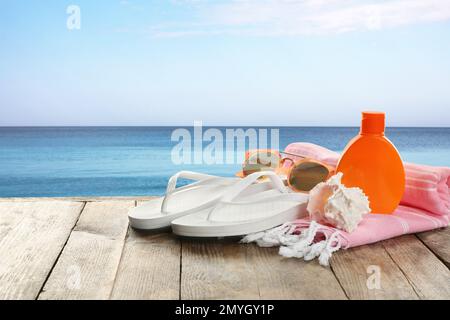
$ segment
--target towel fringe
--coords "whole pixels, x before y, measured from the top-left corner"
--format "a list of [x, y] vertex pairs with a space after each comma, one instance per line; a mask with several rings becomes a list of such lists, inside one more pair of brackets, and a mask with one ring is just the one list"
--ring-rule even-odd
[[250, 234], [244, 237], [240, 242], [245, 243], [256, 242], [258, 246], [263, 247], [270, 247], [279, 246], [283, 244], [295, 243], [300, 236], [294, 234], [296, 227], [296, 225], [288, 221], [287, 223], [269, 230], [261, 232]]
[[280, 246], [279, 251], [279, 255], [289, 258], [303, 258], [306, 262], [317, 258], [321, 266], [328, 266], [333, 252], [338, 251], [341, 247], [339, 235], [339, 231], [335, 231], [328, 239], [313, 243], [321, 225], [314, 221], [311, 221], [310, 225], [307, 229], [302, 230], [300, 234], [294, 234], [296, 229], [296, 225], [292, 223], [286, 223], [278, 227], [269, 230], [248, 235], [241, 240], [242, 243], [256, 242], [259, 247], [267, 247]]

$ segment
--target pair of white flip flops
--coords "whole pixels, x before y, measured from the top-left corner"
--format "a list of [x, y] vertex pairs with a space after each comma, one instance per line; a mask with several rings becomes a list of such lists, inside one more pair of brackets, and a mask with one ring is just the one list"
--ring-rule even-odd
[[[132, 209], [129, 213], [129, 219], [132, 227], [146, 230], [157, 229], [171, 226], [174, 233], [181, 236], [198, 237], [216, 237], [237, 236], [266, 230], [306, 215], [306, 206], [308, 198], [306, 194], [292, 192], [276, 173], [268, 171], [254, 173], [244, 178], [227, 178], [187, 171], [181, 171], [170, 178], [164, 198], [158, 198]], [[177, 181], [181, 178], [195, 180], [191, 184], [177, 188]], [[268, 177], [269, 179], [259, 182], [260, 177]]]

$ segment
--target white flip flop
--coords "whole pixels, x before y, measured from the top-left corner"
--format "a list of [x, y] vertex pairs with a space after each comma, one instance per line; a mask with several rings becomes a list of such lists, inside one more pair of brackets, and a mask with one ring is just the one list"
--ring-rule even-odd
[[[308, 195], [294, 192], [284, 185], [283, 180], [274, 172], [266, 171], [253, 173], [227, 189], [222, 198], [213, 206], [179, 218], [172, 221], [172, 229], [174, 233], [181, 236], [196, 237], [215, 237], [238, 236], [263, 231], [307, 215], [306, 207], [308, 200]], [[271, 186], [258, 192], [249, 193], [248, 189], [262, 176], [268, 177], [269, 181], [265, 183]]]
[[[166, 194], [164, 197], [154, 199], [144, 204], [132, 209], [128, 213], [130, 224], [133, 228], [145, 230], [157, 229], [170, 226], [171, 221], [185, 215], [203, 210], [212, 206], [221, 198], [226, 191], [228, 187], [237, 183], [242, 179], [234, 177], [223, 177], [188, 171], [181, 171], [170, 178], [168, 184]], [[249, 192], [258, 192], [270, 187], [266, 182], [250, 187]], [[177, 181], [181, 178], [197, 181], [187, 185], [176, 189]]]

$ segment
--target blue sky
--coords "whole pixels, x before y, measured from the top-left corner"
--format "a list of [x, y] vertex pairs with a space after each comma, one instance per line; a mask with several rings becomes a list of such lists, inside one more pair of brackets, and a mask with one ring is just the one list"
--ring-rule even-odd
[[[338, 125], [359, 125], [360, 110], [373, 109], [387, 111], [389, 126], [450, 126], [450, 0], [392, 0], [388, 1], [320, 0], [263, 0], [209, 1], [205, 0], [105, 1], [46, 1], [0, 0], [0, 125], [190, 125], [195, 120], [202, 120], [205, 125]], [[66, 11], [68, 5], [78, 5], [81, 11], [81, 30], [69, 30], [65, 24], [69, 16]]]

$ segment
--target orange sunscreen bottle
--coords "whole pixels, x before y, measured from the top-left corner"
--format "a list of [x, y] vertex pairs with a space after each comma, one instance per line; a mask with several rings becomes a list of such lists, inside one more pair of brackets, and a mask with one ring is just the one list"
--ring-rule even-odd
[[405, 187], [405, 173], [403, 163], [397, 150], [393, 144], [384, 136], [385, 124], [385, 114], [382, 112], [363, 112], [361, 130], [359, 134], [348, 143], [339, 161], [336, 172], [343, 172], [342, 183], [348, 187], [360, 187], [369, 198], [372, 213], [377, 213], [390, 214], [396, 209], [403, 195]]

